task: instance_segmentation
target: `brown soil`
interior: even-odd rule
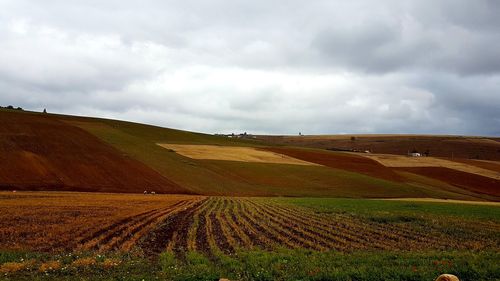
[[[410,172],[416,174],[421,175],[439,180],[474,192],[496,196],[500,196],[500,181],[498,180],[474,174],[464,172],[442,167],[402,167],[394,169]]]
[[[388,168],[376,161],[360,156],[352,154],[328,152],[300,149],[276,147],[268,147],[267,150],[287,155],[298,159],[323,165],[329,167],[356,172],[383,179],[395,181],[403,181],[402,177],[389,168]]]
[[[57,120],[54,116],[0,111],[0,190],[53,190],[115,192],[142,192],[146,190],[154,191],[158,193],[187,193],[185,189],[161,175],[142,163],[128,157],[119,151],[103,142],[96,137],[79,128]]]
[[[178,233],[181,238],[179,245],[173,249],[177,256],[182,258],[187,250],[187,240],[189,228],[191,227],[193,214],[200,208],[204,201],[200,201],[195,204],[177,213],[176,215],[168,217],[160,226],[148,233],[148,235],[140,242],[140,246],[143,250],[146,256],[151,256],[153,257],[164,251],[167,244],[172,240],[173,240],[174,234]]]

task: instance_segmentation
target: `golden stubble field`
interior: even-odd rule
[[[0,248],[5,249],[39,250],[43,251],[106,250],[116,249],[121,250],[130,250],[139,239],[167,217],[193,205],[205,198],[197,196],[171,195],[170,196],[93,193],[49,192],[0,192]]]
[[[160,146],[173,151],[186,157],[196,159],[219,160],[265,163],[285,164],[304,165],[319,165],[317,164],[301,160],[282,154],[269,151],[261,150],[252,147],[234,146],[204,145],[167,144],[157,144]]]
[[[475,174],[495,179],[500,181],[500,172],[488,169],[486,169],[467,163],[463,163],[439,158],[431,157],[412,157],[396,155],[382,154],[358,154],[368,158],[369,158],[378,162],[387,167],[440,167],[447,168],[468,173]]]

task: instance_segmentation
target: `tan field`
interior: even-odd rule
[[[456,170],[469,173],[480,175],[486,177],[492,178],[498,180],[500,179],[500,172],[482,168],[464,163],[461,163],[438,158],[430,157],[412,157],[396,155],[380,154],[362,154],[366,157],[376,161],[387,167],[442,167]]]
[[[288,164],[301,165],[310,165],[319,166],[319,164],[312,163],[274,152],[261,150],[251,147],[217,146],[219,145],[192,145],[170,144],[158,144],[158,145],[167,149],[171,149],[177,153],[190,158],[196,159],[219,160],[266,163]]]
[[[471,201],[461,200],[447,199],[425,198],[388,198],[390,199],[385,199],[383,200],[400,201],[404,201],[421,202],[425,202],[446,203],[465,204],[476,205],[499,206],[500,206],[500,202],[482,201]]]

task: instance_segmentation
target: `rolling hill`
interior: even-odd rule
[[[103,192],[140,192],[146,189],[151,189],[166,193],[187,193],[188,191],[158,173],[144,164],[125,155],[116,149],[83,130],[59,120],[56,116],[2,111],[0,113],[0,189],[35,190],[96,191]]]
[[[456,170],[452,170],[450,177],[442,176],[437,167],[418,168],[388,167],[360,154],[328,151],[320,148],[307,148],[279,145],[267,140],[240,139],[196,133],[116,120],[5,110],[0,110],[0,188],[6,190],[61,190],[138,193],[148,189],[160,193],[245,196],[289,196],[386,198],[409,197],[425,197],[476,200],[500,200],[500,180],[493,178],[461,171],[460,177],[471,175],[471,180],[456,180]],[[495,173],[499,173],[497,161],[476,164]],[[233,159],[230,151],[242,154]],[[466,162],[473,160],[461,159]]]
[[[364,151],[368,150],[373,153],[405,155],[409,152],[416,151],[434,157],[441,157],[465,159],[486,160],[500,161],[500,137],[454,136],[420,135],[304,135],[301,136],[257,136],[257,138],[268,143],[280,145],[286,145],[315,148],[326,149],[337,151]]]

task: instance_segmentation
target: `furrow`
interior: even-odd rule
[[[224,199],[224,205],[223,210],[220,215],[220,218],[226,228],[227,234],[231,236],[234,243],[233,248],[246,248],[251,246],[251,242],[246,234],[238,227],[236,225],[232,219],[231,214],[229,213],[231,209],[228,205],[232,206],[232,201],[228,199]]]
[[[130,249],[134,244],[137,240],[163,220],[168,216],[172,215],[181,210],[186,209],[193,205],[195,202],[188,202],[188,200],[185,204],[176,206],[175,208],[170,208],[166,210],[160,214],[153,216],[144,222],[137,225],[132,228],[126,235],[119,237],[107,245],[107,249],[120,249],[126,251]]]
[[[216,239],[216,242],[220,250],[225,253],[228,254],[234,253],[235,249],[237,246],[231,234],[229,233],[228,226],[222,218],[221,213],[225,208],[226,200],[221,198],[217,198],[218,204],[216,210],[210,215],[210,219],[213,221],[212,226],[213,224],[214,235]]]
[[[271,207],[262,203],[262,209],[269,215],[275,216],[281,219],[284,223],[288,222],[291,227],[299,228],[309,236],[314,241],[318,241],[324,248],[329,249],[333,249],[341,251],[346,249],[347,242],[343,239],[326,234],[330,231],[328,229],[324,229],[312,224],[308,221],[302,220],[294,216],[291,216],[283,212],[274,206]]]
[[[255,228],[249,221],[249,220],[242,210],[242,208],[240,200],[234,200],[233,212],[231,215],[232,219],[235,223],[249,238],[253,245],[263,249],[270,250],[274,248],[275,241],[270,237],[268,237],[266,232],[262,233]]]
[[[210,230],[208,224],[210,223],[207,218],[208,218],[208,214],[214,207],[214,200],[210,198],[207,202],[207,208],[199,213],[199,223],[198,228],[196,232],[196,251],[203,253],[207,256],[211,257],[212,256],[211,248],[214,246],[210,243],[214,242],[210,238]]]
[[[190,219],[197,210],[206,203],[207,199],[203,199],[195,203],[187,209],[179,211],[179,212],[171,216],[167,216],[162,223],[159,224],[145,236],[139,240],[139,244],[146,256],[156,257],[160,253],[164,251],[169,246],[171,246],[171,250],[175,252],[179,257],[183,257],[184,253],[183,248],[168,244],[179,235],[174,233],[187,233],[192,222]]]
[[[289,248],[300,248],[300,242],[290,237],[288,237],[279,231],[278,232],[274,226],[267,220],[263,216],[259,215],[255,212],[251,211],[248,205],[243,203],[241,206],[241,217],[251,223],[254,229],[266,236],[280,245],[285,246]],[[291,238],[287,240],[286,238]]]
[[[161,209],[156,209],[145,212],[122,219],[107,226],[95,232],[89,236],[81,239],[75,244],[78,246],[74,247],[78,249],[83,248],[83,249],[87,248],[91,247],[99,240],[101,236],[109,235],[109,233],[114,233],[117,229],[121,229],[123,226],[145,217],[149,214],[158,212]]]
[[[373,239],[370,238],[371,232],[370,232],[349,220],[345,220],[341,221],[337,218],[329,217],[327,218],[314,216],[309,213],[301,212],[292,208],[288,209],[283,208],[281,209],[295,217],[304,219],[316,225],[325,229],[331,235],[344,239],[347,243],[348,248],[356,249],[361,248],[361,249],[374,248],[383,249],[390,248],[390,243],[381,240],[382,243],[373,243]]]
[[[273,222],[271,223],[274,227],[275,231],[279,233],[283,236],[288,237],[293,241],[298,244],[302,247],[308,248],[316,250],[326,250],[328,245],[323,241],[305,232],[302,232],[297,229],[303,230],[299,225],[295,224],[295,228],[288,223],[283,222],[282,218],[280,219],[274,214],[270,213],[261,206],[251,200],[247,200],[248,204],[254,205],[254,210],[262,216],[267,218],[267,220]]]

